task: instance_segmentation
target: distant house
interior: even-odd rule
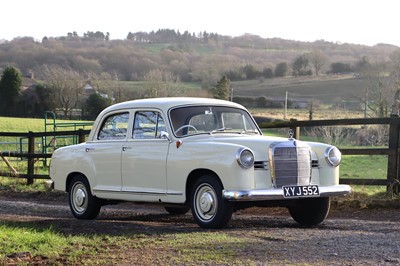
[[[21,77],[22,84],[21,85],[21,91],[24,91],[32,86],[33,86],[37,87],[35,86],[39,83],[34,79],[34,75],[32,71]]]
[[[288,107],[296,109],[306,109],[309,107],[310,103],[310,99],[294,98],[290,98],[288,104],[289,105]],[[274,97],[276,98],[271,98],[273,101],[282,103],[282,106],[284,106],[285,102],[285,98],[279,97]]]
[[[87,83],[83,88],[84,92],[85,95],[89,96],[97,92],[95,90],[90,84]]]

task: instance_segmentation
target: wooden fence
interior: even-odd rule
[[[257,119],[260,128],[289,128],[293,129],[295,138],[300,140],[300,127],[307,127],[336,126],[364,125],[389,125],[389,143],[388,148],[368,148],[346,149],[341,149],[342,155],[383,155],[388,156],[387,175],[387,179],[367,178],[341,178],[340,182],[345,184],[362,185],[376,185],[387,186],[387,188],[397,193],[399,192],[400,160],[400,118],[396,117],[389,118],[350,119],[328,120],[296,121],[263,122]],[[42,138],[48,136],[74,136],[78,137],[78,142],[83,142],[87,134],[91,131],[81,129],[76,131],[67,131],[36,133],[32,132],[26,133],[22,133],[0,132],[0,137],[19,137],[28,139],[28,152],[10,152],[0,151],[0,156],[4,159],[7,157],[27,158],[27,174],[19,174],[14,171],[7,172],[5,171],[0,171],[0,176],[27,178],[28,185],[32,183],[34,179],[49,179],[49,175],[45,174],[34,174],[34,165],[37,160],[41,158],[43,159],[52,157],[50,153],[39,153],[35,151],[35,138]]]
[[[28,184],[32,184],[34,179],[48,179],[50,178],[48,174],[35,174],[35,162],[39,159],[46,159],[51,158],[52,153],[43,152],[43,150],[37,152],[35,148],[36,144],[36,139],[38,138],[42,139],[47,137],[68,136],[75,137],[79,143],[85,142],[85,138],[90,132],[90,130],[79,129],[80,130],[73,131],[42,132],[38,133],[32,132],[24,133],[4,132],[0,132],[0,137],[8,137],[25,138],[28,140],[27,147],[27,152],[17,151],[0,151],[0,156],[6,163],[10,171],[9,172],[0,170],[0,176],[22,178],[26,178]],[[14,157],[24,159],[26,159],[27,163],[27,173],[25,174],[16,172],[8,162],[7,157]]]

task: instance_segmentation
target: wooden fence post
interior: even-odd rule
[[[388,161],[387,178],[389,183],[387,189],[387,190],[392,192],[398,194],[400,186],[399,185],[400,180],[399,177],[399,168],[400,160],[399,158],[400,154],[399,150],[400,140],[400,132],[399,134],[400,126],[400,118],[396,117],[392,117],[390,121],[389,136],[389,150]]]
[[[293,126],[289,128],[292,130],[293,130],[293,138],[294,138],[298,140],[300,139],[300,127],[297,127]],[[298,119],[290,119],[291,123],[292,121],[294,122],[298,121],[296,120]]]
[[[78,143],[82,143],[85,142],[85,134],[83,129],[79,129],[78,132]]]
[[[28,160],[27,167],[28,165],[27,173],[28,177],[27,178],[27,184],[29,185],[33,184],[34,178],[33,180],[34,171],[35,157],[34,159],[33,155],[35,152],[35,139],[34,135],[32,131],[29,131],[28,138]]]

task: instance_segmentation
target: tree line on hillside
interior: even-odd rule
[[[119,80],[130,81],[143,81],[148,73],[153,70],[169,71],[179,78],[182,82],[200,82],[203,88],[210,88],[225,74],[232,81],[260,78],[260,79],[290,75],[317,75],[328,72],[337,73],[337,63],[352,66],[363,57],[373,58],[383,56],[382,60],[387,61],[390,54],[398,48],[390,45],[378,45],[373,47],[347,44],[337,44],[320,40],[311,43],[285,40],[276,38],[266,39],[251,35],[245,35],[237,37],[223,36],[215,33],[201,32],[197,34],[166,29],[161,29],[150,33],[140,32],[128,33],[126,40],[110,40],[110,33],[96,32],[89,31],[80,36],[75,32],[69,32],[66,36],[56,37],[45,37],[39,43],[31,37],[22,37],[0,44],[0,68],[12,66],[20,70],[22,74],[35,73],[37,79],[43,79],[40,75],[42,66],[47,65],[56,65],[70,68],[81,73],[90,72],[99,75],[103,73],[112,73],[117,75]]]

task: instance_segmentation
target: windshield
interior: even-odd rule
[[[190,106],[186,107],[181,107],[170,110],[170,120],[172,124],[175,136],[184,136],[198,134],[232,133],[247,134],[260,134],[257,126],[249,114],[244,110],[235,108],[219,106]]]

